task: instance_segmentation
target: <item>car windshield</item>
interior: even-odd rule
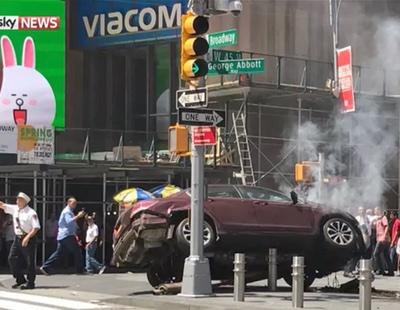
[[[240,186],[239,188],[241,192],[245,199],[265,200],[269,201],[282,202],[291,202],[291,199],[283,194],[275,191],[259,187],[248,187]]]

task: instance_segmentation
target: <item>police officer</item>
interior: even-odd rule
[[[14,231],[16,236],[10,250],[9,257],[8,257],[10,268],[16,281],[12,288],[30,289],[34,289],[35,285],[36,272],[35,267],[35,253],[36,243],[35,236],[40,229],[40,225],[37,214],[33,209],[28,206],[30,200],[29,196],[22,192],[17,195],[16,201],[17,205],[6,204],[0,201],[0,208],[4,210],[4,212],[13,216],[13,221]],[[26,262],[27,270],[27,279],[25,277],[20,263],[22,259]]]

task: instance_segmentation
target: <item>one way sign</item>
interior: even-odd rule
[[[181,107],[207,107],[208,103],[208,93],[207,88],[203,87],[204,88],[191,89],[186,89],[178,90],[176,93],[176,105],[177,109]]]
[[[225,127],[225,111],[221,110],[201,109],[179,108],[178,113],[178,123],[182,125],[197,126],[210,126]]]

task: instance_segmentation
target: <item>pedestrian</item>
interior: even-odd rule
[[[398,212],[396,211],[392,211],[391,214],[392,224],[392,228],[390,232],[391,236],[390,253],[389,252],[390,257],[390,260],[394,269],[399,268],[398,263],[397,253],[396,250],[398,241],[400,234],[400,220],[398,217]]]
[[[355,217],[359,224],[359,227],[361,232],[365,247],[366,251],[363,255],[363,258],[366,259],[371,256],[369,252],[370,246],[371,224],[369,221],[369,219],[363,207],[359,207],[358,210],[358,215]],[[355,273],[356,267],[359,259],[358,257],[354,257],[349,260],[344,268],[344,274],[342,274],[346,277],[353,278],[355,277]]]
[[[377,265],[378,270],[376,274],[386,275],[389,276],[393,276],[394,274],[392,265],[390,261],[389,252],[390,243],[389,228],[387,217],[383,214],[381,209],[378,207],[374,209],[377,216],[377,220],[375,221],[376,233],[376,247],[373,255]],[[385,264],[388,268],[388,274],[385,273]]]
[[[3,224],[3,242],[5,258],[6,257],[10,256],[9,255],[12,244],[15,238],[15,234],[13,224],[13,217],[9,214],[8,213]]]
[[[28,206],[30,200],[29,196],[22,192],[17,195],[16,201],[16,205],[6,204],[0,201],[0,208],[2,209],[8,214],[12,215],[15,237],[10,250],[8,258],[11,271],[17,282],[11,287],[14,289],[20,287],[20,289],[35,289],[36,270],[35,261],[36,240],[35,236],[40,229],[40,225],[36,211]],[[25,278],[21,261],[26,262],[27,277]]]
[[[397,260],[397,268],[398,276],[400,276],[400,235],[398,235],[398,239],[397,244],[396,251],[398,259]]]
[[[45,225],[46,227],[45,231],[46,233],[46,256],[47,256],[55,251],[57,246],[58,223],[56,216],[57,215],[53,212],[52,212],[47,220]]]
[[[95,257],[96,253],[99,234],[98,227],[95,223],[93,216],[87,216],[87,225],[88,225],[86,233],[86,271],[89,273],[97,273],[101,274],[105,271],[106,267],[98,262]]]
[[[40,268],[41,272],[46,275],[50,275],[49,270],[59,259],[63,257],[65,250],[73,255],[77,274],[83,274],[84,272],[81,247],[78,244],[76,237],[77,230],[78,228],[77,221],[85,216],[85,211],[80,211],[77,215],[73,215],[77,205],[77,201],[74,197],[70,197],[67,201],[67,206],[63,210],[60,215],[58,223],[57,246],[56,250],[45,262]]]

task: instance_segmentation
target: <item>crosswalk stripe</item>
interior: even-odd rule
[[[90,309],[96,309],[105,308],[105,306],[95,304],[91,303],[71,300],[67,299],[35,295],[19,293],[8,292],[4,291],[0,291],[0,299],[2,302],[0,305],[1,308],[3,305],[3,298],[26,302],[35,303],[41,305],[49,305],[54,307],[52,308],[47,309],[53,309],[56,307],[81,310]],[[24,309],[22,308],[18,308],[18,310]]]
[[[32,310],[56,310],[60,308],[49,307],[36,305],[23,303],[9,300],[5,299],[0,299],[0,309],[15,310],[27,309]]]

